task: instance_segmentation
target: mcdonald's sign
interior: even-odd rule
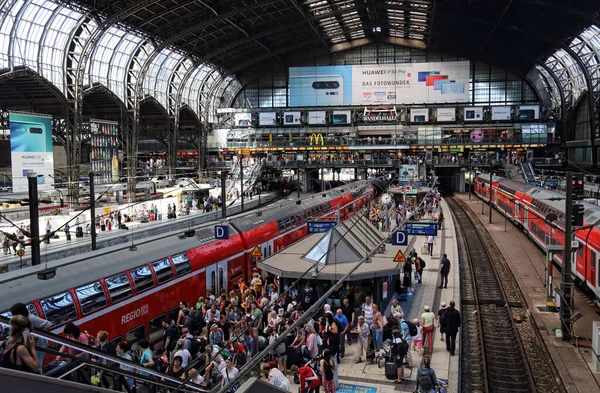
[[[313,143],[313,138],[315,142],[315,146],[319,144],[319,138],[321,142],[322,147],[324,144],[324,139],[322,134],[320,132],[319,134],[313,133],[309,138],[309,142],[312,147]]]

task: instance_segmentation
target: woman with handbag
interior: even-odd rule
[[[365,322],[364,316],[359,316],[358,319],[357,331],[358,335],[358,341],[357,339],[359,345],[358,356],[354,363],[361,363],[362,359],[363,351],[366,355],[368,352],[370,337],[370,330],[369,326]]]
[[[222,388],[229,383],[236,377],[239,372],[239,370],[234,366],[231,358],[225,359],[226,367],[221,371],[223,378],[222,377],[221,388]],[[228,389],[225,393],[232,393],[236,392],[239,387],[239,383],[236,383]]]

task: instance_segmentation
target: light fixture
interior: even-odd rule
[[[296,203],[296,205],[301,205],[302,201],[301,200],[297,200]]]
[[[37,278],[40,280],[48,280],[54,278],[56,275],[56,269],[46,269],[38,273],[37,274]]]

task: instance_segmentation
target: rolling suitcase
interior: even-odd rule
[[[394,361],[390,361],[386,359],[385,366],[385,375],[387,379],[392,380],[396,380],[398,376],[397,369],[396,365]]]

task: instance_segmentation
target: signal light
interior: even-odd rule
[[[583,205],[579,204],[576,204],[572,206],[571,213],[571,224],[574,226],[583,226],[584,220],[584,211],[585,209]]]
[[[582,174],[575,174],[573,175],[572,186],[572,196],[573,200],[583,200],[585,195],[584,194],[584,175]]]

